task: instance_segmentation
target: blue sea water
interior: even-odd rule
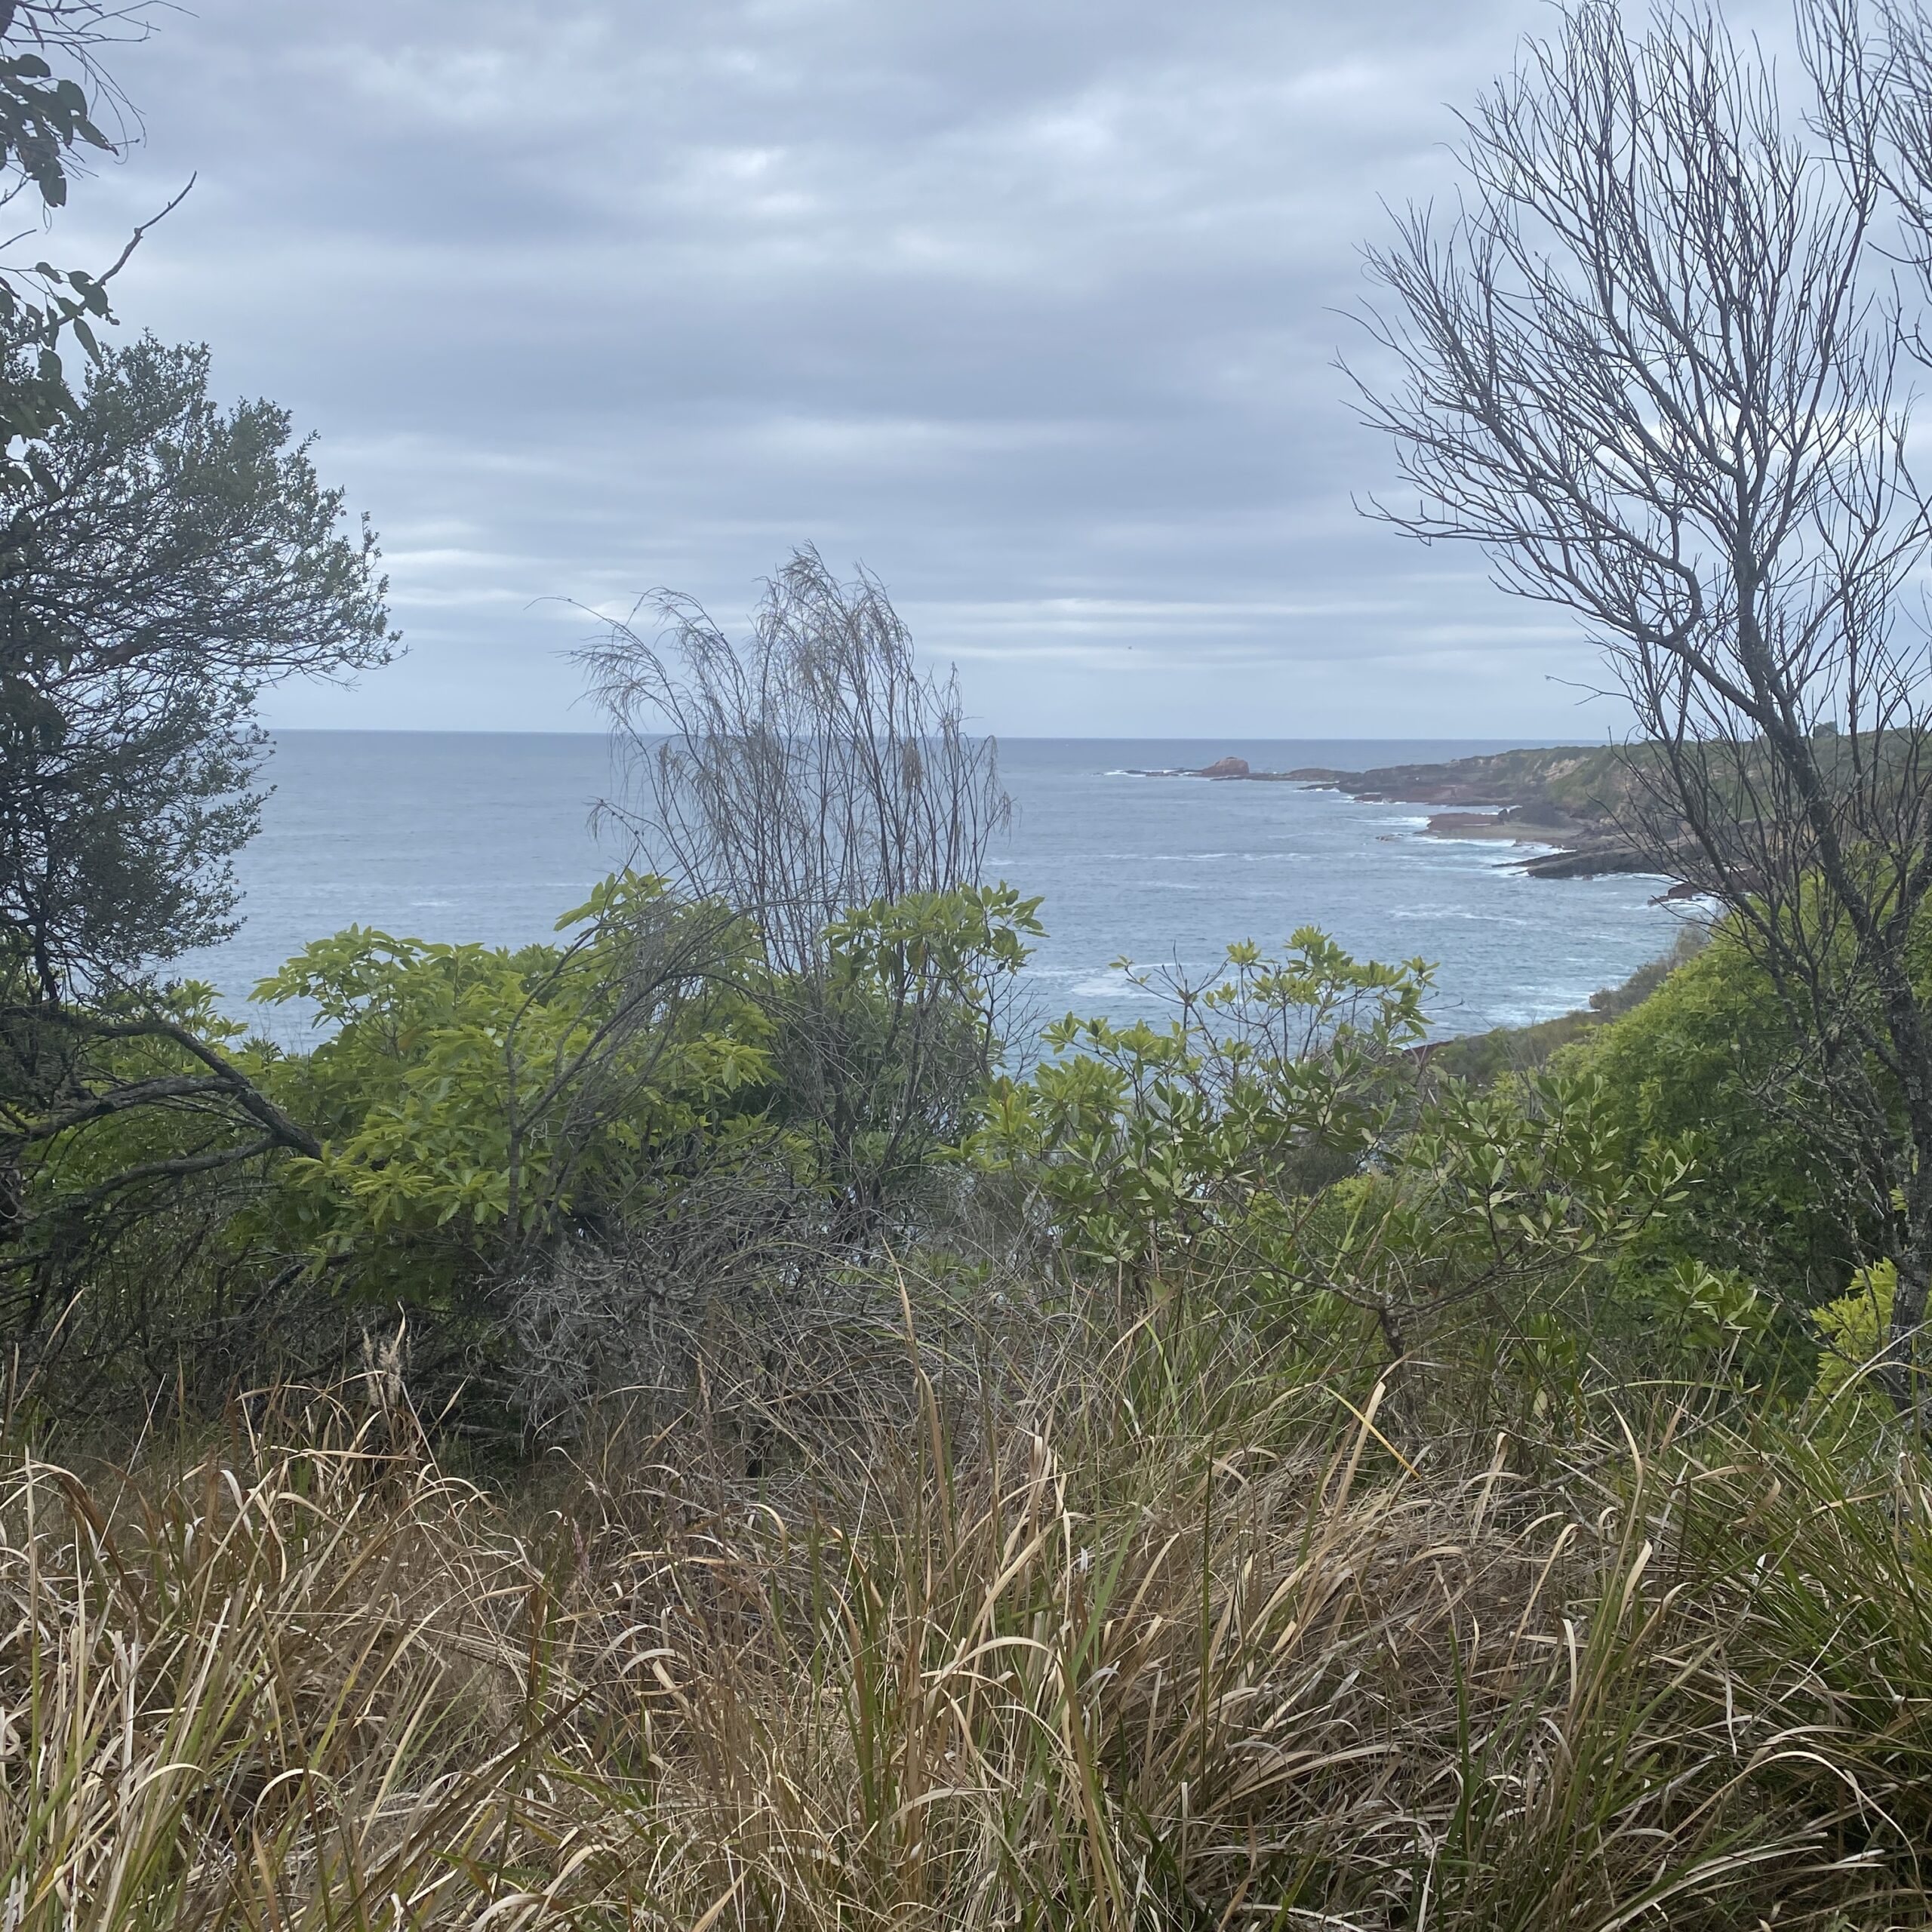
[[[1011,740],[999,748],[1015,821],[994,854],[994,872],[1042,899],[1048,934],[1030,962],[1026,992],[1041,1014],[1152,1014],[1150,997],[1111,966],[1117,958],[1209,970],[1232,940],[1278,944],[1300,925],[1320,924],[1358,955],[1435,963],[1435,1026],[1444,1034],[1524,1023],[1571,1010],[1669,947],[1684,912],[1652,903],[1662,882],[1644,877],[1556,882],[1523,877],[1515,848],[1420,837],[1427,810],[1300,788],[1132,776],[1134,768],[1197,768],[1230,753],[1261,769],[1368,766],[1437,760],[1505,748],[1506,740]],[[262,831],[237,861],[245,922],[231,942],[180,961],[171,971],[214,981],[231,1010],[291,1045],[303,1036],[300,1014],[245,1006],[249,989],[306,941],[355,923],[424,939],[518,945],[541,939],[626,853],[589,827],[592,806],[617,787],[605,740],[586,735],[290,732],[275,739]]]

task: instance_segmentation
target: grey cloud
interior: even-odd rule
[[[957,657],[975,710],[1002,731],[1367,734],[1602,731],[1547,674],[1588,678],[1589,652],[1566,628],[1501,599],[1467,558],[1415,552],[1355,517],[1349,496],[1386,481],[1386,454],[1352,422],[1331,361],[1379,205],[1438,188],[1452,115],[1546,15],[1533,0],[1328,7],[1300,0],[990,0],[931,8],[892,0],[339,0],[331,8],[205,0],[122,63],[150,132],[144,149],[82,192],[61,246],[103,251],[195,170],[195,192],[142,249],[121,296],[128,324],[211,342],[224,388],[276,396],[320,435],[319,461],[381,528],[411,657],[354,693],[288,692],[275,709],[285,723],[587,726],[564,651],[586,628],[580,605],[619,611],[654,584],[676,584],[732,617],[795,541],[878,570],[934,656]]]

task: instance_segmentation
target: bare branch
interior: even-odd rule
[[[1908,1366],[1932,1266],[1932,1038],[1912,986],[1908,944],[1932,879],[1932,787],[1927,636],[1905,617],[1901,593],[1932,543],[1932,515],[1907,463],[1901,318],[1875,252],[1905,152],[1932,153],[1932,86],[1900,91],[1900,76],[1925,54],[1924,16],[1887,3],[1888,51],[1860,38],[1854,0],[1817,0],[1805,19],[1820,144],[1788,125],[1770,71],[1702,5],[1663,5],[1635,33],[1610,0],[1569,0],[1554,38],[1527,42],[1518,65],[1465,118],[1463,197],[1452,217],[1412,208],[1367,264],[1387,300],[1364,316],[1375,361],[1354,378],[1363,417],[1392,436],[1414,507],[1373,510],[1411,535],[1478,544],[1507,589],[1571,611],[1607,654],[1638,721],[1633,829],[1669,869],[1721,903],[1787,1012],[1801,1060],[1792,1077],[1844,1155],[1849,1182],[1891,1223],[1900,1270],[1890,1386],[1906,1406],[1921,1401]]]

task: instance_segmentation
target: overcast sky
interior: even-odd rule
[[[587,626],[561,599],[614,609],[660,584],[692,592],[733,623],[794,544],[878,572],[929,656],[957,661],[974,713],[1005,734],[1601,737],[1616,721],[1558,679],[1589,681],[1593,660],[1565,621],[1492,592],[1471,554],[1420,549],[1356,516],[1349,497],[1388,481],[1389,453],[1352,420],[1333,359],[1363,288],[1358,247],[1385,228],[1380,205],[1440,191],[1453,117],[1547,11],[1521,0],[201,0],[116,63],[148,130],[135,158],[79,189],[56,257],[80,260],[196,173],[198,183],[118,285],[125,324],[211,345],[219,389],[273,397],[318,435],[318,463],[380,530],[408,657],[353,691],[281,693],[271,722],[371,727],[592,728],[567,652]]]

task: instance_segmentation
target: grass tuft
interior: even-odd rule
[[[17,1927],[1560,1927],[1924,1925],[1932,1789],[1932,1500],[1926,1466],[1792,1429],[1604,1426],[1560,1444],[1398,1438],[1381,1392],[1280,1386],[1232,1339],[1143,1328],[998,1362],[909,1357],[895,1390],[743,1477],[712,1447],[732,1431],[700,1414],[669,1436],[614,1435],[595,1464],[557,1470],[542,1494],[497,1495],[441,1471],[419,1441],[381,1452],[349,1408],[288,1391],[214,1447],[83,1469],[12,1451],[0,1487],[0,1925]]]

